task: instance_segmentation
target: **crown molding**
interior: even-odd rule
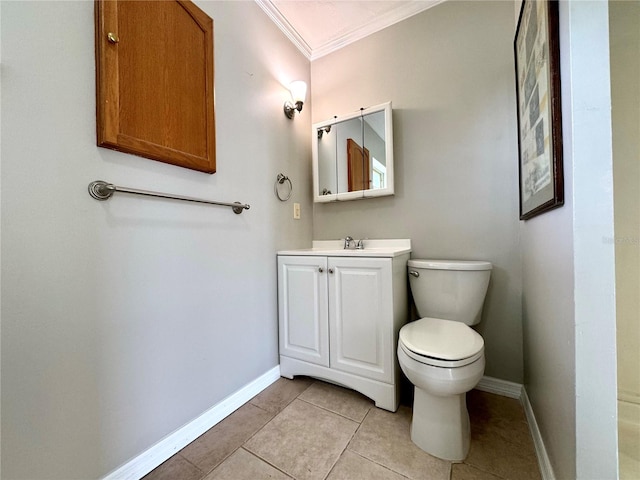
[[[300,51],[304,54],[306,58],[311,59],[312,53],[312,49],[297,31],[280,12],[270,0],[254,0],[260,7],[278,27]]]
[[[310,58],[311,61],[334,52],[350,44],[355,42],[392,25],[402,21],[445,1],[446,0],[427,0],[414,2],[407,4],[403,7],[391,11],[384,15],[380,15],[374,20],[365,25],[322,45],[312,50]]]
[[[337,38],[315,48],[310,46],[280,12],[270,0],[254,0],[256,2],[301,52],[311,61],[336,51],[354,42],[439,4],[446,0],[427,0],[411,2],[402,7],[389,12],[384,15],[379,15],[376,19]]]

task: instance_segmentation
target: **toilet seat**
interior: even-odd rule
[[[441,319],[426,317],[403,326],[399,334],[399,345],[408,356],[419,362],[429,365],[450,368],[465,366],[479,359],[484,353],[484,341],[479,334],[464,323]]]

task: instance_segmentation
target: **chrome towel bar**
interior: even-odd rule
[[[224,202],[219,202],[201,199],[191,197],[174,195],[119,186],[103,181],[94,181],[89,184],[88,189],[89,193],[94,199],[102,201],[107,200],[116,192],[133,194],[154,197],[172,199],[191,202],[230,207],[236,214],[240,214],[243,210],[251,208],[249,204],[243,204],[239,202],[230,203]]]

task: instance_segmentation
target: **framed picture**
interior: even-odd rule
[[[560,87],[558,0],[523,0],[514,42],[516,74],[516,90],[518,118],[520,219],[527,220],[535,216],[564,204],[562,149],[562,125]]]

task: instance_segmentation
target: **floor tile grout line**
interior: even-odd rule
[[[274,413],[264,408],[259,405],[252,403],[253,398],[248,401],[244,404],[243,405],[249,404],[267,413]]]
[[[374,407],[369,409],[365,415],[365,416],[354,433],[344,450],[348,449],[352,442],[355,437],[362,427],[366,419],[371,413],[373,409],[378,407]],[[353,450],[349,450],[351,451],[355,453]]]
[[[384,465],[364,456],[358,452],[357,451],[346,448],[345,451],[347,451],[347,450],[351,453],[358,456],[366,461],[370,462],[383,468],[386,470],[391,472],[399,476],[408,480],[412,480],[411,478],[393,469],[386,465]]]
[[[322,479],[325,480],[331,473],[342,456],[349,446],[351,441],[362,425],[362,423],[335,412],[332,411],[315,404],[307,401],[303,399],[298,397],[294,398],[310,406],[311,407],[316,408],[331,415],[334,415],[357,425],[357,426],[340,452],[340,455],[337,456],[335,461],[327,473]],[[368,414],[371,409],[367,411],[367,415]],[[299,394],[302,395],[302,392]]]
[[[202,480],[217,468],[240,449],[244,447],[244,445],[268,424],[273,420],[277,414],[276,413],[262,426],[241,444],[226,455],[214,466],[212,468],[205,472],[201,479]],[[250,405],[266,413],[270,414],[274,413],[263,409],[256,405],[252,404]],[[250,403],[251,399],[248,401],[231,414],[224,419],[229,418],[240,408]],[[199,470],[203,471],[202,469],[196,466]]]
[[[173,461],[178,457],[183,460],[190,465],[200,472],[200,477],[196,480],[202,480],[207,474],[200,468],[184,456],[180,454],[180,451],[178,451],[169,458],[159,465],[153,470],[140,478],[145,478],[149,476],[167,464],[168,462]]]
[[[307,387],[295,396],[290,399],[283,407],[278,409],[275,413],[272,411],[267,410],[263,408],[258,405],[251,403],[258,395],[255,396],[245,403],[249,403],[253,406],[269,414],[273,414],[271,418],[261,427],[248,438],[239,448],[241,448],[247,443],[256,435],[261,431],[291,404],[295,400],[315,382],[311,382]],[[289,379],[285,380],[292,381],[294,380]],[[286,378],[285,376],[280,378]]]
[[[238,450],[242,449],[243,450],[254,457],[263,462],[264,462],[282,473],[289,478],[296,480],[294,476],[288,473],[282,469],[275,465],[271,463],[267,460],[261,457],[257,454],[247,449],[243,446],[239,447]]]
[[[349,439],[346,443],[344,447],[341,451],[336,460],[331,467],[327,473],[323,478],[323,480],[326,480],[334,469],[337,464],[347,450],[353,439],[357,433],[360,429],[364,420],[368,414],[371,409],[368,409],[367,413],[361,422],[354,422],[358,424],[358,425]],[[342,416],[343,419],[347,417]],[[335,413],[333,412],[329,411],[331,413]],[[327,411],[329,410],[324,409]]]
[[[323,480],[326,480],[334,469],[335,469],[335,467],[342,457],[347,448],[347,446],[345,446],[338,456],[336,460],[331,467],[327,473],[323,478]],[[350,438],[349,443],[351,440]]]
[[[466,465],[482,472],[487,473],[496,477],[503,480],[509,480],[509,477],[505,477],[502,475],[494,471],[492,471],[482,467],[482,466],[467,462],[468,461],[463,461],[462,464]]]
[[[463,462],[459,463],[459,464],[468,466],[484,473],[486,473],[496,477],[497,478],[504,480],[509,480],[508,477],[504,477],[501,475],[495,472],[490,471],[480,467],[480,466],[463,461]],[[453,475],[453,469],[452,467],[452,471],[451,475]]]
[[[234,452],[239,449],[243,449],[257,458],[280,471],[284,474],[293,479],[296,480],[294,477],[251,450],[245,447],[248,442],[265,428],[279,415],[296,400],[303,393],[315,383],[313,380],[307,387],[295,396],[276,412],[268,411],[254,404],[251,405],[273,415],[267,422],[242,443]],[[254,397],[246,403],[251,403]],[[290,378],[286,380],[293,381]]]
[[[309,386],[308,388],[301,392],[296,399],[304,402],[309,405],[313,406],[329,413],[337,415],[342,418],[348,420],[357,424],[357,427],[349,439],[346,443],[344,447],[327,473],[322,479],[325,480],[329,477],[344,454],[348,449],[348,447],[362,425],[362,423],[373,407],[374,406],[370,406],[362,420],[358,421],[336,412],[306,400],[300,397],[300,396],[318,382],[315,379]]]
[[[258,453],[251,450],[246,446],[254,436],[267,427],[267,425],[281,413],[284,408],[274,416],[264,425],[249,438],[235,450],[242,449],[264,462],[282,472],[289,477],[296,479],[294,477],[283,470],[258,454]]]
[[[278,414],[282,411],[307,390],[317,381],[308,377],[304,377],[312,380],[308,386],[293,397],[281,408],[278,409],[274,416]],[[248,403],[264,411],[270,413],[274,413],[256,404],[251,402],[261,394],[257,394],[246,402],[244,405]],[[279,377],[282,379],[292,382],[296,380],[289,379],[285,377]],[[272,384],[273,385],[276,383]]]
[[[201,478],[201,480],[205,478],[235,453],[240,447],[237,447],[237,448],[220,460],[217,464],[204,473],[204,474]]]
[[[186,462],[194,467],[202,473],[200,479],[204,479],[208,474],[208,473],[203,471],[200,467],[196,465],[192,462],[186,457],[180,453],[181,449],[180,451],[176,452],[171,458],[178,456],[182,459],[186,461]]]
[[[263,461],[295,480],[296,479],[258,454],[246,448],[244,448],[246,444],[272,421],[283,411],[288,407],[296,400],[301,401],[308,405],[319,409],[330,414],[335,415],[358,425],[338,456],[326,475],[322,478],[325,479],[329,476],[344,453],[347,449],[353,438],[362,425],[362,423],[373,407],[372,405],[367,411],[363,420],[359,422],[353,419],[315,404],[299,397],[318,381],[316,379],[310,383],[308,387],[301,391],[298,395],[294,397],[275,415],[239,447],[243,449]]]
[[[366,413],[365,416],[361,421],[356,420],[352,418],[346,416],[338,412],[334,411],[305,399],[301,398],[297,398],[297,400],[299,400],[328,412],[339,416],[343,418],[359,424],[360,426],[364,420],[365,417],[366,419]],[[367,410],[367,415],[371,408],[378,408],[376,407],[372,406]]]
[[[366,419],[376,407],[372,407],[367,413],[360,424],[356,431],[348,443],[343,452],[347,450],[352,453],[357,455],[364,459],[384,468],[393,472],[405,478],[410,478],[393,469],[388,466],[382,464],[375,460],[371,458],[366,457],[359,452],[356,451],[349,448],[353,440],[362,427]]]
[[[241,448],[264,461],[268,464],[279,470],[281,470],[253,452],[243,447],[251,440],[251,439],[261,431],[306,390],[315,382],[311,382],[308,387],[303,390],[294,397],[275,413],[272,411],[267,410],[251,402],[257,397],[257,395],[251,398],[228,416],[225,418],[228,418],[240,408],[248,404],[268,414],[272,415],[270,419],[250,436],[239,446],[234,449],[212,468],[204,473],[200,480],[202,480],[217,468],[225,461],[234,454]],[[288,477],[294,478],[284,472]],[[196,466],[201,472],[203,470]],[[185,459],[187,458],[181,455]]]
[[[252,434],[238,447],[234,451],[234,452],[239,449],[242,448],[252,439],[268,425],[283,411],[285,407],[283,409],[273,415],[272,416],[269,420]],[[265,411],[270,414],[274,412]],[[246,449],[244,450],[246,450],[250,452],[250,450]],[[287,406],[289,405],[288,403]]]
[[[238,447],[243,449],[257,458],[283,473],[294,480],[298,480],[297,479],[293,474],[288,473],[281,468],[272,463],[267,459],[263,457],[258,453],[248,449],[244,447],[244,445],[240,447]]]

